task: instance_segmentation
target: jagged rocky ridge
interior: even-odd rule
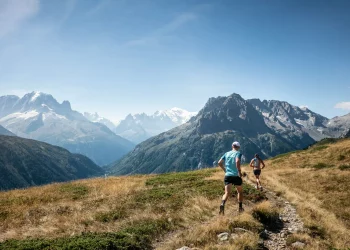
[[[258,100],[244,100],[239,94],[233,94],[227,97],[210,98],[203,109],[187,123],[157,136],[151,138],[136,146],[134,150],[115,163],[108,166],[111,172],[118,175],[131,174],[160,173],[174,171],[183,171],[211,166],[213,161],[218,159],[222,154],[231,149],[231,144],[235,139],[242,144],[241,151],[246,162],[253,157],[254,153],[259,153],[265,158],[286,152],[307,147],[315,141],[306,130],[300,129],[297,122],[287,115],[299,120],[309,122],[311,118],[305,113],[312,111],[306,110],[303,116],[301,109],[296,109],[284,102],[272,101],[265,103]],[[325,118],[317,115],[313,127],[322,126]]]

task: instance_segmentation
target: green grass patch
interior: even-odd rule
[[[9,212],[7,211],[0,211],[0,221],[3,221],[7,219],[9,215]]]
[[[337,138],[325,138],[321,140],[315,144],[313,145],[319,145],[317,146],[322,145],[331,144],[336,142],[340,140]]]
[[[321,163],[314,164],[312,167],[312,168],[319,169],[329,168],[333,166],[333,165],[328,164],[324,163],[321,162]]]
[[[208,177],[217,170],[211,169],[208,170],[162,174],[151,178],[146,181],[146,185],[150,188],[137,193],[135,197],[136,203],[140,206],[150,205],[158,212],[164,212],[168,210],[175,211],[181,209],[188,198],[199,195],[211,199],[218,199],[224,192],[224,185],[223,181],[215,180],[205,180],[205,177]],[[251,186],[243,182],[243,190],[245,199],[255,202],[265,199],[266,197],[263,193],[255,189]],[[232,195],[237,195],[234,191]]]
[[[75,200],[80,199],[84,197],[89,193],[89,189],[87,186],[80,184],[67,183],[69,184],[60,185],[59,190],[60,192],[65,194],[69,196],[71,199]]]
[[[350,165],[342,165],[338,167],[340,168],[339,169],[343,171],[346,170],[350,170]]]
[[[0,244],[0,249],[7,250],[17,249],[22,250],[47,250],[51,249],[68,250],[89,250],[104,249],[137,250],[146,249],[144,250],[152,249],[152,241],[156,238],[170,231],[176,227],[176,225],[170,222],[165,218],[155,220],[146,220],[134,223],[128,227],[116,233],[85,233],[79,236],[54,239],[53,240],[43,239],[15,240],[8,240]]]
[[[318,145],[311,147],[310,152],[313,153],[314,152],[323,150],[328,148],[328,145]]]
[[[106,212],[100,212],[95,215],[95,220],[106,223],[126,218],[128,215],[125,208],[120,208],[118,209]]]
[[[252,186],[246,183],[243,183],[242,185],[243,191],[243,195],[244,199],[246,199],[254,202],[258,202],[266,199],[267,198],[264,193],[258,190]],[[233,196],[236,196],[237,194],[235,190],[235,188],[233,188]]]
[[[175,172],[163,174],[161,174],[147,180],[146,182],[146,186],[153,186],[174,185],[178,185],[186,183],[195,182],[206,177],[208,177],[212,175],[216,170],[214,169],[205,169],[207,170],[195,171],[181,172],[177,173]]]
[[[210,170],[173,173],[162,174],[149,179],[146,181],[146,185],[150,188],[139,192],[135,196],[135,201],[138,206],[143,207],[149,205],[151,205],[155,211],[159,212],[174,211],[181,209],[188,198],[198,195],[201,195],[209,199],[218,198],[223,192],[223,182],[215,180],[205,180],[205,177],[209,177],[215,170]]]

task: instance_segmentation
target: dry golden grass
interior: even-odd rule
[[[137,222],[148,221],[147,231],[151,232],[159,220],[162,226],[165,219],[171,228],[167,232],[178,229],[191,233],[182,238],[191,242],[195,239],[186,237],[190,235],[196,235],[197,240],[203,247],[217,240],[216,233],[228,228],[228,221],[224,218],[212,221],[216,214],[223,190],[222,182],[223,173],[214,170],[202,170],[193,172],[159,175],[116,177],[112,177],[105,179],[100,178],[48,185],[21,190],[14,190],[6,192],[0,192],[0,242],[9,239],[24,240],[29,238],[39,240],[58,240],[63,239],[67,243],[72,236],[80,236],[84,233],[126,232],[126,228],[134,227],[137,233]],[[27,241],[12,241],[5,243],[13,249],[22,244],[33,244]],[[238,201],[234,198],[229,201],[230,208],[227,210],[232,212],[233,208],[232,203],[236,206]],[[190,231],[193,225],[198,225],[199,230]]]
[[[267,166],[262,172],[261,180],[262,184],[273,190],[277,193],[283,196],[296,205],[298,211],[306,225],[315,231],[314,236],[318,235],[314,241],[322,240],[331,244],[331,246],[342,249],[350,246],[350,184],[350,170],[341,171],[338,167],[349,162],[350,162],[350,139],[345,139],[335,143],[320,146],[316,145],[305,151],[300,151],[266,161]],[[253,174],[249,174],[249,179],[254,180]],[[320,166],[325,168],[318,168]]]
[[[55,184],[20,190],[16,190],[5,192],[0,192],[0,209],[3,215],[1,219],[0,232],[0,240],[12,238],[40,237],[44,236],[48,238],[78,234],[87,230],[91,232],[112,231],[118,229],[120,223],[107,224],[95,220],[96,214],[116,209],[122,204],[127,202],[129,196],[138,191],[145,188],[145,180],[148,178],[144,176],[134,176],[130,177],[112,177],[105,179],[100,178],[78,181],[66,184]],[[69,187],[67,190],[61,187]]]

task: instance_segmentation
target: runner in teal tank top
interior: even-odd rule
[[[225,193],[222,198],[222,202],[220,206],[220,214],[224,214],[224,207],[227,200],[232,190],[232,185],[235,185],[238,194],[239,208],[239,212],[245,211],[242,206],[243,196],[242,184],[241,161],[242,154],[239,152],[240,146],[239,142],[234,142],[232,145],[232,150],[224,154],[219,161],[218,164],[225,173],[224,181],[225,185]]]

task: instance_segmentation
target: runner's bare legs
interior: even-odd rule
[[[256,179],[257,186],[258,188],[261,187],[260,176],[259,175],[255,175]]]
[[[222,198],[222,202],[220,206],[220,210],[219,214],[224,214],[224,207],[226,202],[228,198],[231,193],[232,189],[232,185],[231,183],[227,185],[225,185],[225,193]]]

